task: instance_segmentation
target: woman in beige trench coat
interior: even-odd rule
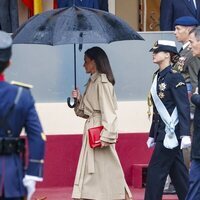
[[[113,86],[115,82],[107,55],[100,47],[94,47],[85,51],[84,66],[87,73],[91,74],[90,78],[86,86],[86,89],[82,97],[78,89],[72,92],[72,96],[78,100],[75,110],[76,115],[87,119],[85,123],[82,146],[77,169],[73,190],[72,197],[74,199],[110,200],[125,200],[132,199],[131,193],[126,183],[123,172],[115,147],[118,136],[117,129],[117,117],[116,113],[117,107],[117,103],[114,88]],[[101,147],[93,149],[89,147],[88,134],[88,129],[94,127],[100,126],[101,124],[104,127],[101,133]]]

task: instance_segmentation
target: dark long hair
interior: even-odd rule
[[[99,47],[93,47],[85,51],[85,55],[91,59],[95,61],[96,66],[97,70],[99,73],[103,73],[106,74],[107,78],[108,78],[109,82],[111,82],[113,86],[115,84],[115,80],[113,75],[109,60],[104,50]]]
[[[4,61],[0,61],[0,74],[4,72],[4,70],[8,67],[9,63],[9,61],[5,61],[4,63]]]

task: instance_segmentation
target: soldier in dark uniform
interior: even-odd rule
[[[12,42],[10,35],[0,30],[0,105],[0,200],[20,200],[28,194],[27,200],[30,200],[35,188],[36,181],[43,181],[43,175],[44,153],[45,147],[45,137],[34,104],[34,100],[27,85],[21,86],[12,85],[5,81],[4,70],[9,66],[11,54]],[[24,171],[24,162],[23,158],[25,145],[23,140],[20,136],[23,127],[27,135],[29,156],[28,159],[27,169]]]
[[[183,160],[182,149],[188,147],[191,143],[189,134],[190,132],[190,112],[189,103],[185,81],[181,74],[172,70],[171,62],[178,53],[174,41],[162,40],[158,40],[154,47],[149,51],[153,51],[153,62],[159,65],[159,70],[155,72],[153,83],[151,89],[151,95],[153,102],[153,110],[154,110],[152,123],[147,144],[148,148],[155,146],[148,168],[147,179],[147,183],[145,193],[145,200],[161,200],[164,187],[167,175],[169,174],[176,189],[179,200],[185,200],[188,188],[188,172]]]

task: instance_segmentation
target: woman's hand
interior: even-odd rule
[[[106,147],[110,145],[110,143],[102,141],[101,142],[101,148]]]
[[[78,101],[80,98],[80,93],[79,89],[75,89],[77,90],[73,90],[72,93],[72,97],[77,99]]]

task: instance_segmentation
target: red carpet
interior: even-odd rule
[[[32,199],[35,200],[71,200],[72,187],[64,187],[60,188],[38,188]],[[132,193],[134,198],[132,199],[137,200],[144,200],[144,189],[135,189],[131,188]],[[178,199],[176,195],[164,195],[163,198],[163,200],[178,200]]]

